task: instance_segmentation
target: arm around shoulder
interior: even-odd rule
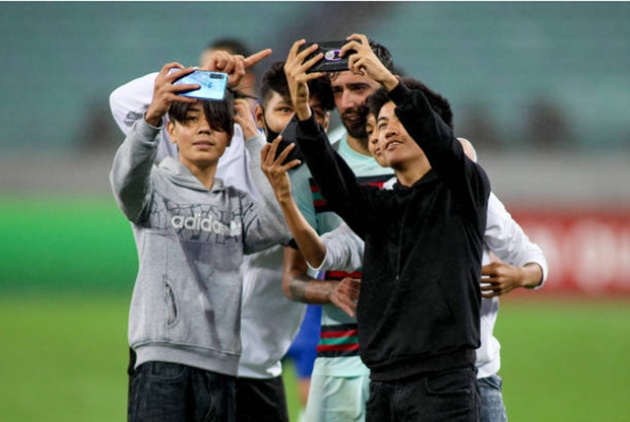
[[[131,81],[115,89],[110,95],[109,101],[112,114],[117,124],[124,134],[127,134],[134,122],[141,119],[151,102],[153,95],[153,89],[158,72],[154,72]]]

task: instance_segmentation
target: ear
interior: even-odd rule
[[[169,138],[171,143],[176,144],[177,144],[177,140],[175,136],[175,127],[176,123],[173,122],[169,119],[166,124],[167,134],[168,132]]]
[[[254,115],[257,127],[261,129],[265,130],[264,117],[263,109],[261,105],[257,104],[254,109]]]

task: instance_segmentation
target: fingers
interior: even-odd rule
[[[371,50],[367,36],[360,34],[355,33],[345,39],[349,41],[342,47],[341,52],[342,58],[348,50],[353,50],[357,52],[357,53],[368,48]]]
[[[179,95],[182,93],[200,88],[198,84],[175,84],[176,81],[193,72],[194,68],[190,67],[186,68],[179,63],[173,62],[165,65],[158,75],[155,81],[154,99],[160,98],[165,101],[171,102],[176,101],[180,102],[193,103],[197,101],[196,99]]]
[[[492,263],[482,266],[481,270],[481,274],[485,276],[496,276],[497,274],[497,270],[498,266],[497,263]]]
[[[346,39],[349,40],[353,40],[358,41],[363,44],[366,45],[370,44],[369,43],[369,41],[366,35],[357,33],[353,33],[353,34],[347,37]]]
[[[161,69],[159,73],[165,75],[169,73],[172,69],[185,69],[185,67],[181,64],[177,62],[172,62],[164,65],[162,69]]]
[[[348,298],[341,296],[337,296],[333,302],[334,304],[344,312],[351,317],[355,317],[355,312],[357,307],[356,303]]]
[[[234,104],[235,118],[238,117],[247,117],[247,115],[251,114],[249,108],[249,106],[246,99],[240,98],[239,98],[234,100]]]
[[[272,141],[269,153],[267,160],[268,164],[272,164],[272,163],[275,159],[275,158],[277,151],[278,146],[282,138],[282,135],[279,135]]]
[[[295,148],[295,144],[291,143],[292,144],[287,145],[278,156],[275,161],[275,165],[281,166],[283,162],[284,162],[291,151]]]
[[[298,51],[299,47],[304,44],[304,40],[301,40],[294,43],[285,65],[285,70],[288,70],[294,74],[304,73],[324,56],[321,52],[310,59],[305,61],[308,56],[318,50],[318,44],[313,44],[309,46],[301,51]]]
[[[348,304],[344,302],[340,302],[335,305],[339,308],[345,313],[349,316],[353,318],[355,317],[355,313],[352,307]]]
[[[296,56],[300,46],[306,43],[305,39],[301,39],[294,42],[290,50],[289,51],[288,57],[294,57]]]
[[[272,50],[269,48],[267,48],[251,55],[244,59],[244,65],[245,69],[246,69],[256,64],[266,58],[272,54]]]
[[[267,167],[266,165],[270,152],[271,144],[267,143],[268,144],[265,144],[261,150],[261,162],[263,165],[263,171],[267,172],[266,171]]]

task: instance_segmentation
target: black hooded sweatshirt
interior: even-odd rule
[[[426,154],[432,169],[411,187],[396,184],[391,191],[359,185],[353,172],[330,145],[325,133],[314,118],[298,123],[296,136],[306,162],[328,203],[365,242],[363,273],[357,315],[361,358],[371,371],[371,379],[377,381],[394,381],[421,374],[474,365],[476,349],[479,345],[479,312],[481,297],[479,283],[488,198],[490,191],[488,178],[481,167],[466,157],[460,143],[449,128],[431,108],[421,90],[410,90],[400,83],[389,95],[396,105],[395,113],[409,134]]]

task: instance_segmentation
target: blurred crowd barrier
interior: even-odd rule
[[[552,294],[578,294],[591,296],[614,295],[630,296],[630,208],[623,210],[585,209],[543,210],[512,210],[512,214],[532,240],[539,244],[545,253],[550,267],[548,281],[541,292]]]

